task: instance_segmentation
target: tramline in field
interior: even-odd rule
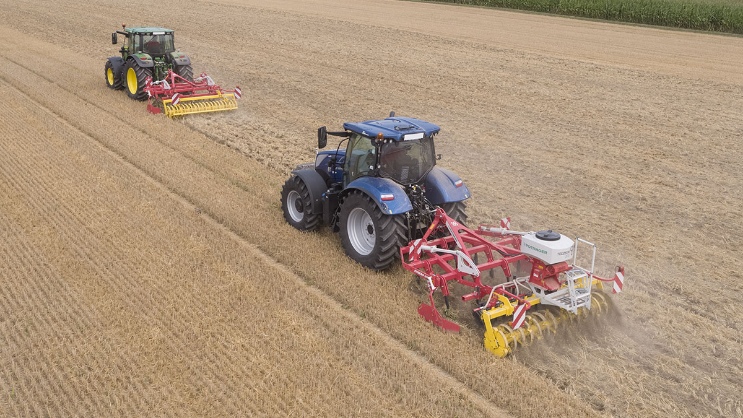
[[[223,89],[204,73],[194,80],[191,61],[188,56],[175,49],[173,30],[163,28],[149,27],[128,28],[122,24],[122,30],[112,33],[112,44],[118,44],[118,33],[125,37],[119,56],[107,58],[104,70],[105,79],[108,87],[115,90],[125,90],[130,98],[143,101],[149,100],[147,108],[151,113],[163,113],[170,117],[199,113],[216,112],[237,109],[237,100],[241,98],[242,92],[238,86],[233,90]]]

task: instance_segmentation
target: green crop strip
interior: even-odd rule
[[[743,34],[743,2],[734,0],[680,0],[676,1],[672,0],[431,0],[429,1],[480,6],[505,8],[615,21],[698,30]]]

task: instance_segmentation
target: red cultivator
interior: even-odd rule
[[[624,268],[619,266],[614,278],[602,278],[593,274],[596,251],[596,245],[579,238],[575,241],[553,231],[525,232],[510,231],[510,220],[502,219],[500,227],[482,226],[475,232],[451,218],[441,209],[437,209],[434,220],[422,238],[415,240],[400,250],[404,268],[427,281],[429,292],[429,303],[421,304],[418,311],[421,316],[444,330],[458,332],[460,327],[443,316],[435,306],[434,297],[436,290],[440,289],[448,309],[450,292],[449,285],[452,281],[475,290],[461,297],[465,301],[475,300],[478,306],[474,311],[485,326],[484,342],[487,349],[502,358],[510,353],[516,345],[530,341],[547,330],[554,330],[559,322],[574,315],[586,314],[593,306],[597,312],[606,309],[606,300],[601,292],[592,292],[593,287],[603,288],[602,283],[612,283],[612,291],[617,294],[621,291],[624,279]],[[577,266],[579,244],[593,248],[590,269]],[[500,268],[507,281],[493,285],[482,283],[483,272]],[[559,307],[559,314],[546,310],[527,314],[528,309],[537,304]],[[511,322],[494,325],[492,321],[502,317],[511,317]]]
[[[144,89],[149,96],[148,111],[155,114],[164,113],[170,117],[199,113],[223,111],[237,109],[237,100],[241,98],[241,91],[238,86],[233,90],[224,90],[207,75],[203,73],[197,78],[192,81],[185,79],[169,69],[167,75],[164,80],[154,81],[149,78]]]

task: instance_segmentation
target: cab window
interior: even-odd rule
[[[376,149],[371,139],[354,133],[349,140],[344,167],[346,175],[346,185],[357,178],[371,174],[374,170],[376,162]]]

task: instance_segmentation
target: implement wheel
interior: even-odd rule
[[[104,75],[106,82],[107,87],[116,90],[120,90],[124,88],[123,81],[120,73],[115,72],[111,61],[107,59],[104,70]]]
[[[405,215],[384,215],[375,202],[365,193],[358,191],[353,191],[342,203],[340,211],[340,231],[342,246],[349,257],[366,267],[376,270],[383,270],[389,267],[399,256],[399,249],[406,239]]]
[[[466,221],[468,217],[466,213],[466,205],[463,200],[459,202],[451,202],[442,204],[441,207],[447,214],[451,218],[457,221],[458,223],[466,225]]]
[[[313,214],[312,202],[308,188],[302,179],[297,176],[292,176],[284,184],[281,195],[282,201],[282,210],[286,221],[295,228],[301,231],[308,231],[317,229],[320,222],[320,214]]]
[[[174,69],[175,73],[179,75],[181,77],[189,81],[193,81],[193,71],[192,67],[189,63],[188,65],[179,66],[175,66]]]
[[[133,99],[142,101],[147,99],[147,93],[143,91],[147,78],[152,76],[152,69],[140,67],[134,59],[128,60],[125,68],[124,77],[126,85],[126,90],[129,97]]]

